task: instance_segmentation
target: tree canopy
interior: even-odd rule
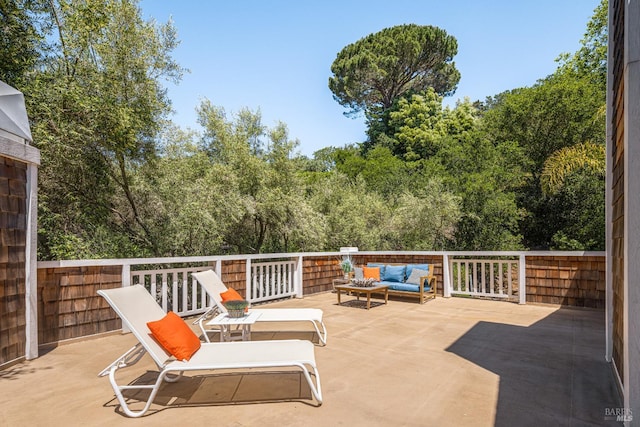
[[[336,140],[310,158],[297,153],[300,141],[290,138],[286,124],[264,125],[259,107],[230,112],[206,99],[197,107],[200,129],[184,130],[170,122],[170,104],[163,80],[178,82],[184,69],[171,57],[179,39],[171,22],[160,24],[142,19],[137,0],[8,0],[0,3],[0,20],[5,29],[0,35],[0,77],[25,93],[35,144],[43,155],[39,176],[39,259],[197,255],[335,250],[341,246],[357,246],[362,250],[429,250],[604,249],[604,120],[606,40],[606,0],[596,10],[577,53],[561,55],[558,70],[530,87],[515,88],[482,101],[461,100],[453,107],[443,106],[443,97],[454,92],[460,76],[452,60],[458,48],[455,38],[435,26],[403,25],[382,30],[344,48],[333,63],[329,84],[335,99],[353,112],[365,111],[369,140],[354,144]]]
[[[454,65],[453,58],[457,52],[457,40],[438,27],[410,24],[387,28],[363,38],[343,48],[338,54],[331,67],[333,75],[329,80],[329,87],[336,101],[353,112],[364,111],[366,115],[377,114],[390,108],[394,101],[405,93],[421,92],[431,87],[439,95],[451,95],[455,90],[461,75]]]

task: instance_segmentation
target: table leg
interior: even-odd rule
[[[387,305],[388,301],[388,288],[385,288],[385,305]]]
[[[242,340],[245,341],[250,341],[251,339],[251,325],[247,324],[248,325],[243,325],[242,334]]]
[[[371,294],[371,292],[367,292],[367,310],[371,309],[370,308]]]
[[[341,289],[336,289],[337,293],[338,305],[342,304],[341,303]]]

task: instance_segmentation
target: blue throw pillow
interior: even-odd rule
[[[384,273],[381,273],[381,281],[398,282],[404,282],[406,266],[402,265],[403,266],[398,266],[386,265],[384,269]]]
[[[407,278],[411,276],[412,270],[415,268],[422,270],[429,271],[429,264],[408,264],[406,267],[406,276]]]

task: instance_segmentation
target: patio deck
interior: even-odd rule
[[[18,364],[0,372],[2,398],[0,426],[90,425],[95,426],[139,425],[306,426],[443,426],[580,426],[621,425],[606,419],[605,409],[621,407],[611,368],[604,360],[604,312],[590,309],[566,309],[545,305],[526,305],[461,298],[438,298],[423,305],[391,298],[388,304],[365,309],[354,303],[337,306],[334,293],[325,293],[269,304],[274,307],[322,307],[329,335],[327,347],[316,347],[316,357],[321,377],[324,403],[317,408],[301,375],[283,372],[242,374],[232,372],[192,374],[173,384],[164,384],[146,417],[134,421],[121,414],[107,378],[99,378],[96,374],[136,342],[130,334],[115,333],[59,345],[34,360]],[[269,332],[281,328],[275,324],[255,324],[253,339],[288,338],[310,338],[307,325],[282,324],[286,332]],[[145,380],[153,376],[151,359],[146,355],[137,365],[118,374],[123,381]]]

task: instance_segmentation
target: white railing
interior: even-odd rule
[[[519,293],[519,284],[521,280],[519,277],[519,260],[490,259],[449,259],[450,293],[452,294],[500,298],[511,298],[515,296]]]
[[[247,295],[251,302],[259,302],[295,296],[296,294],[296,286],[295,279],[296,261],[292,260],[286,261],[277,261],[251,264],[251,273],[250,288],[247,289]]]
[[[210,268],[221,273],[223,262],[245,262],[244,275],[246,279],[246,297],[251,303],[261,302],[294,296],[303,297],[303,258],[308,257],[323,257],[340,261],[341,252],[318,252],[311,253],[265,254],[133,259],[113,259],[44,261],[38,262],[38,268],[71,268],[87,266],[122,266],[122,286],[140,283],[144,285],[157,299],[165,311],[172,310],[183,316],[195,315],[204,312],[210,305],[208,298],[192,279],[190,273]],[[382,258],[386,255],[441,257],[442,276],[438,280],[443,286],[443,297],[457,294],[508,299],[512,297],[522,304],[526,304],[526,258],[530,256],[604,256],[604,252],[487,252],[437,251],[361,252],[353,254],[357,256],[373,255]],[[155,267],[151,269],[135,270],[150,265]]]
[[[207,269],[202,267],[190,268],[175,268],[132,271],[130,275],[132,285],[141,284],[154,296],[165,312],[167,312],[171,310],[182,316],[187,316],[199,314],[205,312],[210,304],[209,298],[198,283],[191,277],[191,273]]]
[[[192,277],[191,273],[211,268],[215,271],[221,271],[219,263],[215,267],[209,266],[183,267],[179,268],[165,268],[159,267],[154,269],[130,271],[130,285],[141,284],[153,294],[164,311],[173,311],[182,316],[188,316],[200,314],[206,311],[212,304],[209,297]],[[297,260],[276,261],[252,263],[250,259],[246,259],[247,271],[251,272],[246,282],[246,299],[252,303],[262,302],[297,296],[302,286],[297,284],[296,276]]]

